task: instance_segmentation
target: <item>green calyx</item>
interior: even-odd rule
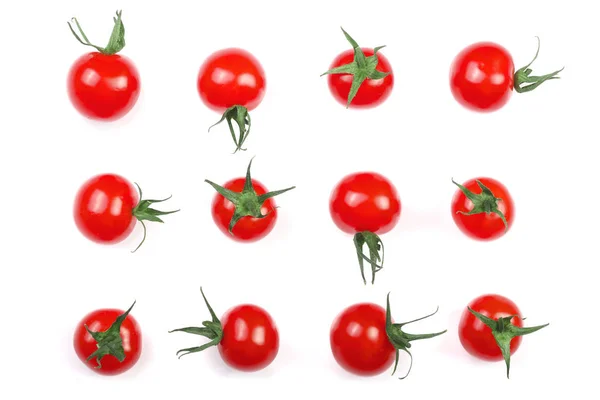
[[[549,74],[538,76],[530,76],[532,70],[530,67],[537,58],[540,50],[540,39],[536,36],[538,43],[537,51],[533,59],[530,63],[516,71],[514,75],[514,88],[516,92],[521,93],[529,92],[535,89],[547,80],[559,79],[558,73],[564,70],[564,67]]]
[[[237,222],[243,217],[264,218],[269,214],[263,215],[261,210],[264,202],[271,198],[295,188],[295,186],[280,190],[269,192],[262,195],[257,195],[254,189],[250,172],[253,158],[249,162],[247,169],[244,188],[241,192],[235,192],[218,185],[207,179],[204,181],[209,184],[220,194],[228,200],[232,202],[235,207],[234,213],[230,221],[229,228],[230,234],[233,234],[232,230]]]
[[[398,378],[402,380],[406,378],[409,374],[412,368],[412,355],[408,349],[411,348],[411,341],[431,338],[441,335],[448,330],[445,330],[437,333],[427,334],[410,334],[403,331],[402,328],[411,323],[423,320],[436,314],[438,309],[433,313],[423,317],[410,321],[402,323],[392,323],[391,311],[389,297],[389,292],[387,296],[386,317],[386,332],[389,340],[396,350],[396,357],[394,367],[392,374],[393,376],[396,371],[399,359],[399,352],[402,351],[406,352],[410,358],[410,364],[409,369],[405,376]]]
[[[122,11],[116,11],[116,17],[113,17],[114,25],[108,44],[104,47],[97,46],[91,43],[83,31],[79,23],[75,17],[72,18],[72,22],[76,25],[81,37],[77,34],[69,21],[68,25],[72,33],[78,41],[84,45],[93,47],[103,54],[108,55],[112,55],[121,51],[125,46],[125,41],[124,37],[125,33],[125,29],[121,17]]]
[[[170,199],[171,196],[161,200],[142,199],[142,191],[139,185],[135,183],[138,189],[140,201],[132,211],[133,216],[143,225],[143,238],[139,245],[131,252],[133,253],[137,251],[145,241],[147,230],[144,221],[149,221],[163,223],[165,222],[158,216],[166,215],[178,212],[181,210],[167,211],[161,211],[151,208],[151,205],[155,203],[160,203]]]
[[[374,233],[367,231],[363,231],[355,234],[353,239],[357,254],[362,278],[365,285],[367,284],[364,271],[364,263],[365,259],[371,266],[372,272],[372,279],[371,283],[374,284],[375,278],[375,274],[383,268],[384,254],[384,248],[383,243],[379,237],[379,236]],[[363,246],[366,244],[369,250],[369,258],[363,252]]]
[[[177,332],[183,332],[203,336],[209,339],[210,341],[201,346],[182,349],[175,354],[180,358],[185,355],[192,353],[200,352],[208,348],[219,344],[223,337],[223,329],[221,323],[208,302],[201,287],[200,289],[201,293],[212,319],[211,321],[205,321],[202,323],[203,327],[189,327],[172,330],[168,333]]]
[[[246,107],[235,105],[225,110],[220,120],[208,128],[209,132],[215,126],[226,120],[233,140],[236,146],[234,153],[240,150],[245,151],[246,149],[241,147],[250,133],[251,123],[250,115]],[[239,138],[236,138],[236,136],[232,121],[235,121],[238,126],[239,132]]]
[[[500,318],[497,320],[492,319],[480,313],[475,311],[469,307],[467,307],[470,312],[483,323],[491,329],[495,340],[502,353],[506,366],[507,378],[509,378],[510,366],[510,343],[514,337],[526,335],[537,331],[549,325],[548,324],[532,327],[523,328],[517,327],[511,323],[512,318],[520,318],[515,315]]]
[[[489,214],[494,213],[498,215],[502,220],[505,226],[505,231],[508,231],[508,223],[503,213],[498,209],[498,201],[502,201],[502,199],[495,197],[491,190],[478,180],[476,182],[482,191],[480,194],[476,194],[471,191],[462,185],[457,183],[452,179],[453,182],[473,204],[472,210],[468,212],[457,211],[457,213],[468,215],[473,215],[483,213]]]
[[[128,310],[117,318],[113,323],[106,331],[96,332],[90,330],[87,325],[83,325],[87,331],[97,343],[97,350],[85,359],[88,361],[95,357],[98,365],[95,367],[98,369],[102,368],[101,361],[102,358],[107,355],[112,355],[117,358],[119,362],[123,362],[125,358],[125,353],[122,340],[120,333],[120,329],[123,322],[126,319],[136,302],[134,302]]]
[[[338,67],[333,68],[322,74],[321,76],[329,74],[349,74],[353,75],[353,79],[347,102],[346,109],[350,106],[351,102],[356,95],[363,82],[367,79],[381,79],[386,77],[389,73],[379,72],[376,68],[378,64],[378,59],[377,52],[385,46],[380,46],[373,49],[374,53],[372,56],[366,57],[357,42],[342,28],[341,28],[346,38],[353,48],[354,54],[354,58],[352,62]]]

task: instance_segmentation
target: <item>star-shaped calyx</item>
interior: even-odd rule
[[[87,325],[83,325],[87,331],[97,343],[97,350],[87,357],[87,362],[95,357],[97,364],[96,368],[102,368],[101,361],[102,358],[107,355],[112,355],[117,358],[119,362],[123,362],[125,358],[125,351],[124,351],[122,338],[120,334],[120,329],[122,324],[129,314],[135,304],[135,301],[126,312],[119,316],[107,330],[95,332],[90,330]]]
[[[537,51],[533,59],[530,63],[516,71],[514,75],[514,88],[516,92],[521,93],[529,92],[535,89],[544,82],[549,80],[560,79],[558,75],[564,68],[564,67],[551,73],[540,76],[531,76],[532,70],[530,67],[537,58],[540,50],[540,39],[536,36],[538,43]]]
[[[248,165],[245,180],[244,189],[240,192],[235,192],[218,185],[208,179],[204,181],[213,187],[217,192],[223,196],[233,204],[235,208],[234,212],[229,224],[229,232],[233,234],[232,230],[237,222],[243,217],[264,218],[269,214],[262,214],[262,207],[265,201],[271,198],[295,188],[295,186],[280,190],[272,191],[258,196],[254,189],[250,172],[253,158]]]
[[[490,318],[468,307],[468,310],[478,319],[492,330],[492,334],[497,344],[501,351],[506,364],[507,379],[509,378],[510,366],[510,344],[513,338],[529,334],[537,331],[549,325],[548,324],[532,327],[523,328],[515,326],[510,322],[514,318],[519,318],[515,315],[500,318],[497,320]]]
[[[113,17],[114,25],[108,44],[104,47],[97,46],[91,43],[83,31],[77,19],[73,16],[72,21],[76,26],[81,36],[77,34],[69,22],[68,25],[72,33],[78,41],[84,45],[92,47],[99,51],[101,53],[107,55],[112,55],[121,51],[125,46],[125,29],[121,17],[122,11],[116,11],[116,17]]]
[[[437,333],[427,334],[410,334],[403,331],[402,328],[408,324],[422,320],[432,316],[436,314],[438,310],[431,314],[414,320],[402,323],[392,323],[391,311],[389,297],[389,292],[387,296],[386,315],[386,332],[389,340],[396,350],[395,362],[392,374],[393,375],[396,371],[399,359],[399,354],[400,350],[406,352],[410,358],[410,365],[406,375],[398,379],[403,379],[408,376],[412,367],[412,355],[408,349],[411,348],[411,341],[431,338],[441,335],[447,331],[445,330]]]
[[[189,327],[172,330],[168,333],[177,332],[183,332],[203,336],[209,339],[210,341],[201,346],[182,349],[175,354],[180,358],[185,355],[197,352],[200,352],[210,347],[218,345],[221,341],[223,337],[223,329],[221,323],[206,298],[201,287],[200,290],[203,298],[211,316],[212,320],[203,322],[201,327]]]
[[[486,187],[480,180],[476,180],[477,185],[481,188],[482,192],[479,194],[475,194],[464,186],[456,182],[452,178],[452,181],[473,204],[473,208],[469,212],[457,211],[457,213],[468,215],[472,215],[484,213],[488,214],[493,213],[497,214],[502,220],[505,226],[505,231],[508,230],[508,223],[503,213],[498,209],[498,202],[503,200],[501,198],[497,198],[488,187]]]
[[[366,57],[362,50],[355,40],[342,28],[341,28],[346,38],[351,45],[354,52],[354,58],[352,62],[338,67],[333,68],[320,75],[322,76],[329,74],[349,74],[353,75],[353,79],[346,106],[348,108],[352,100],[356,95],[363,82],[367,79],[384,79],[389,73],[382,72],[377,70],[378,60],[377,52],[386,46],[378,46],[373,49],[374,54],[372,56]]]

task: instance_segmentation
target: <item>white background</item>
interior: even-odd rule
[[[597,14],[590,9],[592,2],[508,1],[504,2],[460,1],[380,2],[322,1],[317,4],[251,1],[154,3],[152,2],[13,1],[3,7],[0,101],[1,250],[0,254],[1,354],[2,397],[29,398],[58,394],[65,399],[146,398],[150,396],[300,399],[316,393],[358,399],[397,395],[410,399],[434,396],[498,399],[508,395],[574,395],[577,390],[589,389],[597,353],[595,280],[591,277],[597,266],[598,187],[597,120],[599,102]],[[402,382],[386,373],[374,378],[357,378],[339,369],[329,350],[329,327],[338,312],[355,302],[372,301],[383,305],[390,290],[395,320],[414,319],[440,306],[437,316],[409,327],[415,334],[448,329],[444,336],[413,344],[413,373]],[[92,123],[77,114],[68,100],[65,81],[70,64],[87,49],[73,38],[65,22],[77,15],[90,40],[105,46],[112,28],[112,15],[122,7],[127,45],[122,53],[133,60],[141,73],[142,94],[132,113],[115,124]],[[329,218],[329,192],[346,173],[371,169],[390,177],[399,191],[403,209],[397,228],[384,236],[387,261],[374,286],[362,286],[351,237],[338,230]],[[148,239],[138,253],[130,253],[142,236],[140,225],[124,244],[107,248],[87,241],[77,230],[72,219],[73,198],[82,181],[101,172],[116,172],[140,184],[149,198],[174,195],[166,207],[183,209],[180,213],[164,217],[166,224],[149,226]],[[566,65],[561,80],[548,82],[532,93],[513,96],[505,108],[494,114],[477,114],[463,109],[452,99],[448,83],[449,64],[461,48],[480,40],[493,40],[511,50],[517,69],[530,61],[539,35],[543,44],[533,71],[545,74]],[[201,284],[218,315],[238,303],[251,302],[266,307],[278,324],[281,341],[280,354],[268,369],[251,375],[225,368],[215,349],[178,360],[175,351],[201,342],[193,335],[167,333],[169,329],[198,324],[208,317],[198,289]],[[197,69],[212,51],[231,46],[246,48],[257,56],[267,73],[267,95],[252,115],[253,127],[245,153],[231,154],[234,146],[224,124],[206,133],[219,116],[202,105],[196,90]],[[511,379],[506,380],[504,363],[485,363],[468,356],[459,343],[456,329],[460,313],[472,298],[488,292],[501,293],[517,302],[530,326],[550,322],[550,326],[526,338],[512,360]],[[82,365],[72,349],[72,335],[80,317],[99,307],[127,308],[135,298],[138,302],[132,312],[143,328],[145,352],[136,367],[117,377],[100,377]],[[214,191],[203,179],[221,182],[242,175],[254,154],[253,175],[272,190],[294,185],[298,188],[277,198],[279,221],[267,239],[251,245],[236,243],[219,232],[211,219],[210,206]],[[382,45],[396,75],[393,93],[381,107],[367,111],[345,110],[328,93],[326,78],[318,78],[338,53],[349,48],[340,29],[341,25],[364,47]],[[455,189],[451,177],[461,181],[477,176],[491,176],[503,182],[514,196],[517,216],[510,233],[493,243],[478,243],[463,236],[454,225],[449,206]],[[400,374],[409,366],[403,356]]]

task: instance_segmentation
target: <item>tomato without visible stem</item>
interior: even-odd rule
[[[503,360],[503,356],[499,347],[492,334],[492,330],[466,309],[463,312],[459,325],[459,337],[462,345],[468,353],[478,358],[489,361],[498,361]],[[522,318],[521,313],[517,306],[512,300],[500,295],[493,294],[479,297],[471,302],[468,306],[473,310],[493,319],[497,319],[515,315],[517,318],[512,318],[511,323],[517,327],[522,327]],[[518,349],[522,341],[522,336],[516,336],[510,343],[510,353],[512,354]]]
[[[201,287],[201,293],[211,317],[211,321],[204,321],[201,327],[188,327],[173,330],[169,332],[184,332],[206,337],[211,341],[198,347],[187,348],[177,351],[179,358],[185,355],[203,351],[213,346],[218,346],[219,353],[226,364],[241,371],[251,372],[263,369],[273,362],[279,351],[279,333],[273,320],[266,310],[255,305],[245,304],[237,306],[226,312],[221,321],[216,315],[205,296]]]
[[[277,219],[277,210],[273,199],[268,199],[262,205],[260,210],[264,217],[260,218],[249,216],[244,217],[239,220],[232,229],[232,233],[229,232],[229,225],[235,210],[235,205],[218,192],[214,197],[212,204],[212,212],[213,220],[221,231],[235,240],[242,242],[252,242],[260,240],[269,234],[274,227]],[[240,192],[244,189],[245,182],[245,178],[237,178],[226,182],[223,186],[224,188],[236,192]],[[252,179],[252,184],[257,195],[262,195],[268,192],[266,188],[260,181]]]
[[[205,105],[214,111],[223,112],[228,108],[237,105],[243,106],[250,111],[257,107],[263,99],[266,88],[266,78],[263,68],[259,62],[252,54],[245,50],[236,48],[231,48],[218,51],[209,56],[200,68],[197,81],[197,88],[201,98]]]
[[[504,235],[513,224],[515,213],[514,203],[511,195],[503,184],[492,178],[483,177],[469,180],[462,185],[470,194],[471,199],[459,188],[455,193],[451,205],[451,210],[454,221],[459,229],[469,237],[479,240],[494,240]],[[490,190],[491,195],[486,195],[484,190],[479,186],[478,181]],[[475,209],[477,214],[467,215]],[[507,224],[502,220],[502,214]]]
[[[114,375],[122,373],[128,370],[136,364],[140,357],[142,349],[142,335],[141,330],[137,322],[131,315],[127,315],[120,325],[114,323],[126,312],[116,309],[101,309],[92,312],[85,316],[78,325],[75,332],[73,342],[75,351],[79,359],[95,372],[105,375]],[[113,327],[112,337],[104,342],[98,341],[86,330],[86,326],[93,332],[104,332]],[[119,361],[115,354],[109,352],[114,350],[119,339],[122,350],[123,361]],[[102,355],[98,361],[99,354]],[[88,360],[95,352],[94,356]]]
[[[380,374],[389,368],[394,361],[395,349],[389,340],[386,333],[386,318],[385,311],[381,306],[370,303],[360,303],[347,308],[333,322],[330,333],[330,344],[333,355],[338,364],[349,372],[363,376],[370,376]]]
[[[91,119],[111,121],[121,118],[131,110],[138,100],[141,86],[139,73],[131,60],[116,53],[122,50],[125,45],[123,24],[121,18],[121,12],[117,12],[117,16],[110,40],[106,47],[100,47],[90,43],[74,17],[73,21],[79,31],[78,35],[69,22],[72,33],[80,43],[97,49],[98,51],[85,54],[78,59],[69,70],[67,81],[68,95],[74,107],[84,116]]]
[[[230,366],[239,370],[250,372],[260,370],[271,364],[278,354],[279,344],[279,334],[273,319],[263,308],[247,304],[238,306],[228,311],[221,319],[223,327],[223,337],[218,347],[222,359]]]
[[[394,77],[391,65],[386,57],[382,53],[377,53],[378,59],[376,70],[385,73],[390,73],[383,78],[375,79],[371,79],[367,78],[361,85],[350,104],[350,108],[370,108],[378,106],[386,100],[391,94],[394,83]],[[328,77],[328,86],[334,98],[341,104],[346,105],[350,91],[353,79],[353,75],[349,74],[330,74]],[[342,53],[336,57],[330,67],[332,69],[352,62],[354,58],[354,50],[349,50]],[[366,48],[362,48],[363,53],[367,58],[374,55],[373,49]]]
[[[162,222],[159,216],[173,213],[179,210],[164,212],[149,208],[154,203],[159,203],[169,199],[157,200],[140,200],[141,192],[137,194],[134,187],[127,179],[115,174],[102,174],[91,178],[82,185],[76,196],[74,204],[74,219],[77,227],[84,236],[97,243],[110,244],[121,242],[131,234],[137,220],[141,222],[144,228],[144,238],[136,250],[145,241],[146,230],[143,220],[158,222]]]

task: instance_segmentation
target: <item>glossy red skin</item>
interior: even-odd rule
[[[116,120],[127,114],[137,102],[140,92],[140,77],[135,65],[127,58],[117,54],[108,56],[98,52],[92,52],[83,55],[73,64],[68,74],[67,84],[69,97],[73,105],[81,114],[90,119],[110,121]]]
[[[331,193],[330,202],[330,213],[334,222],[342,231],[352,234],[363,231],[381,234],[388,232],[397,224],[401,211],[401,203],[395,188],[388,179],[378,173],[370,172],[361,172],[348,175],[341,180]]]
[[[265,237],[271,232],[275,225],[277,218],[277,213],[275,203],[273,198],[266,200],[261,209],[262,214],[267,216],[263,218],[244,217],[239,220],[232,230],[233,236],[229,231],[229,224],[235,209],[233,203],[225,198],[220,194],[216,193],[213,199],[212,206],[212,214],[214,222],[223,233],[234,240],[241,242],[255,242]],[[237,192],[241,192],[244,188],[245,178],[237,178],[227,182],[222,186],[227,189]],[[252,180],[256,194],[260,196],[268,192],[266,188],[260,181]]]
[[[381,52],[377,52],[378,62],[376,70],[383,72],[389,72],[390,74],[384,78],[375,80],[367,79],[363,82],[354,98],[350,104],[350,108],[371,108],[379,105],[385,101],[391,93],[394,82],[394,77],[391,65],[386,57]],[[334,98],[341,104],[346,106],[353,78],[352,74],[330,74],[328,77],[328,86]],[[354,54],[353,50],[347,50],[336,57],[330,67],[330,69],[344,65],[353,62],[354,58]],[[373,55],[373,49],[362,48],[364,55],[368,57]]]
[[[339,365],[347,371],[360,376],[371,376],[380,374],[388,369],[395,360],[395,350],[387,336],[385,328],[386,317],[384,309],[378,305],[370,303],[360,303],[347,308],[338,315],[331,326],[330,335],[330,343],[333,356]]]
[[[84,364],[95,372],[104,375],[115,375],[120,374],[128,370],[136,364],[140,357],[142,349],[142,334],[139,325],[130,313],[124,321],[121,326],[120,332],[125,352],[125,359],[121,363],[117,358],[112,355],[106,355],[101,360],[102,368],[97,368],[96,358],[86,361],[87,357],[97,350],[97,343],[89,333],[85,330],[84,323],[91,331],[104,331],[108,329],[118,317],[125,312],[117,309],[102,309],[91,312],[82,319],[78,325],[74,334],[73,342],[75,351],[78,357]]]
[[[136,219],[133,215],[133,210],[139,201],[139,195],[131,183],[121,176],[113,174],[103,174],[91,178],[82,185],[76,196],[74,204],[74,217],[76,225],[83,235],[94,242],[106,244],[112,244],[120,242],[130,235],[135,226]]]
[[[463,214],[458,214],[457,211],[468,212],[472,209],[472,202],[458,189],[454,195],[451,206],[451,210],[454,221],[460,230],[468,236],[474,239],[487,241],[496,239],[502,236],[506,233],[506,228],[501,218],[495,212],[488,215],[484,213],[467,216]],[[505,186],[498,181],[491,178],[481,177],[470,180],[462,184],[468,189],[477,194],[481,193],[481,190],[477,184],[476,179],[480,180],[484,185],[490,189],[495,196],[503,200],[498,202],[498,209],[504,214],[508,224],[508,229],[510,229],[514,220],[515,210],[513,199]]]
[[[279,351],[279,336],[277,328],[271,316],[261,307],[246,304],[238,306],[228,311],[221,319],[223,330],[223,337],[218,347],[221,357],[229,366],[245,372],[253,372],[263,369],[273,362]]]
[[[497,44],[489,42],[480,42],[467,47],[456,56],[451,67],[450,78],[451,91],[457,101],[468,109],[481,112],[490,112],[498,110],[506,104],[511,97],[514,86],[514,76],[515,70],[513,60],[509,52],[503,47]]]
[[[491,329],[484,324],[465,308],[462,314],[459,326],[459,337],[462,345],[468,353],[480,359],[488,361],[499,361],[504,359],[500,350],[493,337]],[[503,296],[494,294],[487,294],[479,297],[473,300],[469,305],[473,310],[493,319],[515,315],[519,318],[512,318],[511,323],[518,327],[522,327],[522,316],[520,311],[515,303],[509,299]],[[522,335],[512,339],[510,346],[511,355],[518,349],[522,341]]]
[[[228,48],[216,52],[209,56],[200,68],[197,80],[197,89],[204,104],[211,109],[218,112],[224,112],[227,108],[237,105],[244,106],[250,111],[257,107],[263,99],[266,88],[266,79],[264,70],[260,63],[252,54],[245,50],[236,48]]]

